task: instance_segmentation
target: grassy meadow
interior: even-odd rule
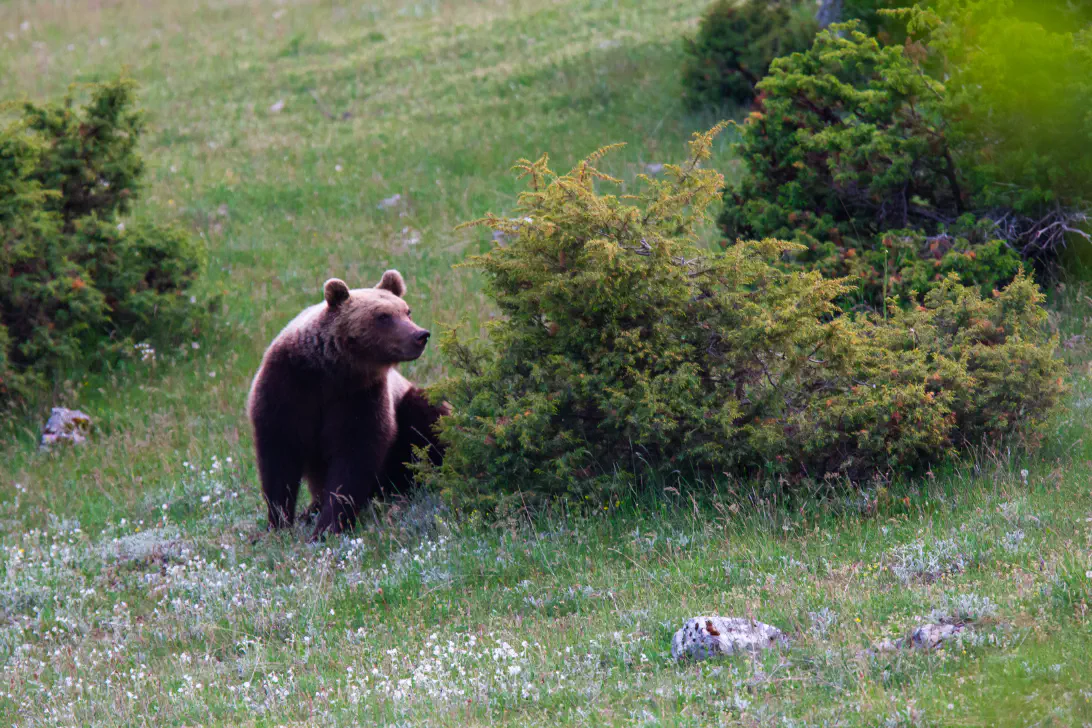
[[[517,522],[487,523],[453,514],[426,495],[373,510],[356,533],[309,547],[305,531],[268,536],[243,408],[247,387],[267,342],[336,275],[354,286],[372,285],[389,266],[405,274],[416,321],[436,331],[461,320],[475,330],[493,314],[473,274],[451,266],[490,245],[487,233],[453,230],[459,222],[511,209],[520,186],[508,169],[516,159],[548,152],[559,170],[607,142],[628,142],[604,169],[629,181],[649,165],[681,159],[689,135],[717,120],[684,112],[679,85],[680,38],[693,28],[706,0],[441,0],[361,3],[239,0],[8,0],[0,4],[0,102],[57,98],[71,85],[107,79],[123,70],[138,81],[146,115],[146,189],[131,217],[178,220],[209,241],[208,288],[220,301],[219,327],[211,335],[150,357],[137,353],[104,372],[59,383],[54,401],[88,411],[98,426],[92,442],[79,450],[36,451],[46,408],[25,414],[0,432],[0,723],[14,725],[413,725],[1092,726],[1092,437],[1087,335],[1092,335],[1092,300],[1078,282],[1052,293],[1052,321],[1073,371],[1071,395],[1037,455],[1002,446],[908,483],[820,493],[808,503],[771,502],[758,484],[666,482],[634,486],[630,497]],[[754,617],[785,629],[793,646],[788,651],[682,666],[670,660],[670,636],[690,616],[713,614]],[[970,622],[963,639],[935,652],[863,653],[871,645],[942,617]],[[403,371],[426,384],[443,375],[443,359],[433,347]],[[731,176],[730,137],[723,136],[712,165]]]

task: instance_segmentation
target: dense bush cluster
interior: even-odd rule
[[[695,37],[685,39],[686,61],[683,68],[683,79],[687,102],[692,107],[718,107],[727,103],[746,104],[754,97],[756,84],[765,76],[773,59],[809,47],[817,29],[814,13],[814,4],[800,0],[717,0],[706,10]]]
[[[59,105],[26,104],[22,118],[0,131],[0,407],[31,396],[64,367],[89,364],[131,343],[133,338],[155,338],[195,330],[207,316],[191,299],[194,285],[205,268],[205,250],[199,242],[179,229],[142,223],[126,223],[121,218],[137,197],[143,166],[137,150],[142,118],[133,108],[133,85],[121,80],[94,88],[88,105],[75,109],[71,97]]]
[[[1042,297],[1034,283],[1019,272],[1009,287],[985,297],[949,276],[905,309],[893,308],[889,316],[841,314],[835,302],[847,293],[846,284],[815,271],[785,271],[774,263],[800,246],[775,240],[743,243],[717,255],[702,247],[693,230],[720,192],[723,178],[699,165],[708,157],[713,131],[696,137],[688,163],[666,167],[663,179],[642,178],[638,195],[619,198],[596,190],[615,181],[594,167],[600,151],[565,175],[554,176],[543,159],[520,163],[530,182],[514,219],[490,216],[479,222],[501,232],[504,242],[470,263],[484,272],[488,291],[505,317],[491,324],[484,346],[470,346],[452,333],[442,345],[455,375],[438,388],[455,412],[443,421],[441,436],[447,447],[443,465],[426,473],[430,482],[464,505],[534,504],[558,496],[604,495],[621,474],[674,471],[780,476],[788,483],[828,476],[857,478],[879,471],[912,469],[967,444],[1007,435],[1035,439],[1044,415],[1055,404],[1062,388],[1061,366],[1043,329]]]
[[[715,0],[703,14],[696,35],[684,39],[685,59],[682,70],[685,98],[690,108],[718,108],[728,103],[747,104],[755,98],[757,83],[765,77],[773,59],[809,49],[820,26],[815,0]],[[861,28],[884,43],[902,43],[906,37],[906,21],[885,11],[896,10],[914,4],[908,0],[844,0],[833,7],[819,10],[823,23],[857,20]]]
[[[888,294],[925,293],[954,272],[966,283],[987,292],[1012,280],[1023,259],[1035,261],[1043,254],[1053,254],[1083,213],[1060,207],[1063,186],[1073,183],[1067,206],[1077,201],[1084,158],[1075,153],[1072,163],[1056,163],[1020,140],[1027,133],[1003,128],[1017,119],[988,104],[968,64],[957,75],[963,80],[945,85],[928,76],[918,62],[927,54],[923,46],[885,46],[850,24],[819,33],[811,50],[775,61],[770,75],[759,86],[763,97],[742,126],[738,151],[747,168],[738,185],[727,191],[720,223],[728,241],[772,236],[800,242],[806,249],[792,260],[806,267],[854,279],[858,300],[877,308]],[[1088,123],[1085,116],[1073,113],[1068,119]],[[1012,141],[1012,154],[1001,148]],[[953,107],[976,110],[954,113]]]
[[[942,87],[921,73],[899,47],[885,47],[866,34],[854,30],[845,37],[824,30],[808,52],[780,60],[775,71],[762,82],[763,98],[741,128],[742,140],[738,147],[748,172],[739,187],[729,191],[730,204],[722,219],[731,237],[749,237],[757,233],[813,240],[817,238],[868,237],[887,229],[925,226],[956,219],[964,210],[965,196],[951,158],[951,151],[935,100]]]
[[[989,290],[1010,280],[1018,267],[1019,256],[989,238],[989,227],[983,228],[968,211],[967,183],[957,168],[939,104],[943,86],[922,73],[899,46],[886,46],[850,26],[842,36],[834,31],[822,31],[809,51],[779,60],[772,74],[762,81],[763,99],[742,126],[738,150],[747,170],[738,185],[727,191],[720,223],[728,241],[771,236],[800,242],[806,249],[794,257],[795,262],[831,275],[852,277],[860,295],[870,304],[880,304],[887,293],[904,295],[913,290],[924,292],[951,272],[961,272],[964,281]]]

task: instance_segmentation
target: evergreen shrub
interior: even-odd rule
[[[158,340],[183,334],[194,335],[208,320],[208,309],[195,302],[195,288],[207,262],[202,242],[177,227],[127,222],[121,218],[137,199],[143,165],[137,149],[143,120],[134,106],[134,85],[120,80],[94,87],[86,107],[76,108],[70,95],[61,104],[26,104],[21,118],[0,130],[0,408],[35,397],[66,368],[92,365],[131,346],[134,340]]]
[[[963,282],[988,292],[1009,282],[1022,263],[1048,271],[1069,239],[1092,241],[1087,230],[1092,174],[1087,155],[1078,152],[1092,137],[1086,103],[1092,103],[1092,47],[1073,35],[1053,34],[1033,23],[990,14],[992,32],[972,43],[962,36],[978,17],[969,11],[947,22],[931,11],[907,11],[912,30],[932,35],[930,45],[885,46],[850,23],[820,32],[809,51],[777,60],[759,87],[762,96],[741,127],[737,150],[745,168],[739,183],[726,191],[720,223],[728,242],[771,236],[799,242],[806,248],[789,262],[853,279],[857,289],[849,302],[877,308],[889,294],[925,293],[955,271]],[[1047,72],[1021,72],[1001,46],[1016,48],[1026,62]],[[945,68],[949,79],[943,84],[926,71]]]
[[[737,148],[746,170],[738,185],[725,193],[725,207],[718,221],[728,241],[772,236],[797,241],[805,247],[791,262],[837,276],[850,276],[857,287],[853,299],[875,307],[881,306],[887,294],[925,293],[956,271],[964,282],[987,292],[1012,280],[1022,258],[1009,242],[998,240],[996,225],[975,215],[975,188],[960,168],[944,115],[944,86],[924,73],[902,46],[885,46],[850,23],[819,33],[811,50],[776,62],[770,75],[761,83],[762,101],[740,127],[741,139]]]
[[[718,0],[705,11],[695,36],[684,40],[686,55],[683,71],[683,81],[687,103],[693,108],[719,107],[727,103],[746,104],[754,98],[756,84],[766,75],[772,59],[808,48],[817,30],[813,3],[790,0]]]
[[[441,467],[423,466],[425,479],[464,508],[538,505],[553,498],[605,497],[629,476],[674,472],[780,477],[788,486],[806,479],[853,478],[918,468],[985,439],[1016,438],[1034,444],[1063,387],[1055,340],[1045,335],[1042,296],[1032,280],[1018,271],[1010,285],[986,296],[948,276],[921,298],[883,314],[843,314],[836,305],[850,285],[815,271],[785,270],[776,262],[801,246],[771,239],[741,243],[721,253],[710,252],[695,232],[724,185],[722,175],[702,167],[717,129],[695,137],[687,163],[667,166],[661,179],[640,176],[638,192],[620,197],[600,189],[619,183],[596,168],[602,149],[562,176],[549,171],[546,158],[518,163],[529,184],[512,219],[490,215],[476,223],[500,232],[500,243],[467,263],[483,272],[488,293],[504,316],[488,325],[486,340],[474,344],[449,331],[441,345],[453,374],[435,392],[454,407],[440,427],[446,450]]]
[[[691,108],[718,108],[726,104],[749,104],[756,95],[756,84],[766,76],[773,59],[809,49],[819,28],[816,3],[811,0],[715,0],[704,12],[695,35],[684,39],[685,60],[682,70],[686,101]],[[912,4],[909,0],[844,0],[839,17],[845,20],[857,20],[863,30],[885,44],[900,43],[906,39],[906,22],[900,18],[884,11],[900,9]]]
[[[883,44],[896,44],[904,42],[906,38],[906,24],[886,11],[901,9],[915,4],[913,0],[843,0],[840,22],[857,20],[862,31],[875,37]]]

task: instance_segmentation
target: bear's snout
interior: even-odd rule
[[[426,347],[428,341],[431,335],[430,331],[419,327],[409,322],[410,330],[406,332],[406,337],[403,341],[404,361],[412,360],[416,359],[422,355]]]

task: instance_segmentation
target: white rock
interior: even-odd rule
[[[781,630],[765,623],[737,617],[702,616],[689,619],[675,635],[672,641],[672,657],[677,660],[685,658],[704,659],[712,656],[737,654],[742,652],[753,653],[787,644],[787,640]]]
[[[80,411],[57,407],[51,410],[51,415],[43,429],[40,447],[44,449],[49,447],[57,442],[65,441],[80,445],[85,442],[90,431],[92,422],[91,417]]]
[[[285,102],[282,98],[274,103],[268,108],[271,113],[278,113],[285,108]]]

